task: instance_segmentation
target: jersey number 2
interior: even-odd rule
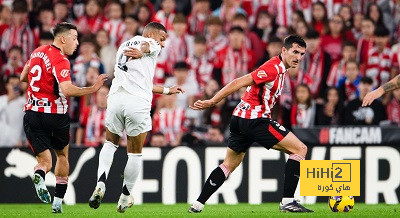
[[[35,65],[35,67],[34,65],[30,71],[30,73],[35,74],[36,74],[37,71],[37,75],[32,77],[31,80],[30,85],[32,89],[32,91],[37,92],[38,92],[40,88],[33,85],[36,81],[40,80],[42,72],[42,70],[40,66],[39,65]]]

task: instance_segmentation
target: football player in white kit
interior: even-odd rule
[[[142,148],[148,131],[152,129],[150,113],[153,93],[166,94],[177,94],[183,92],[182,88],[175,86],[170,88],[166,88],[158,86],[153,86],[153,80],[157,58],[165,41],[168,33],[162,24],[155,22],[151,22],[144,29],[142,36],[136,36],[120,45],[116,57],[115,74],[109,94],[105,121],[106,129],[106,140],[99,154],[99,163],[97,177],[97,185],[89,201],[89,206],[95,209],[99,207],[105,192],[105,182],[108,176],[113,160],[114,154],[118,147],[119,141],[123,131],[126,131],[128,141],[127,148],[128,160],[124,172],[122,192],[119,199],[117,207],[117,211],[122,213],[133,204],[133,199],[131,195],[135,182],[142,167]]]

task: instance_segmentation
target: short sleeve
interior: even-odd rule
[[[258,84],[264,83],[271,82],[275,80],[278,74],[278,66],[270,64],[264,64],[257,69],[250,73],[255,83]]]
[[[64,58],[63,60],[59,62],[55,65],[54,66],[53,70],[53,74],[57,79],[59,83],[66,81],[71,81],[70,70],[70,64],[68,60],[69,59]]]

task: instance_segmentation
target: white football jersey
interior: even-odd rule
[[[115,78],[113,79],[111,88],[109,94],[110,95],[118,91],[118,87],[122,87],[131,94],[145,99],[148,104],[146,105],[140,105],[141,109],[143,107],[150,109],[153,95],[152,93],[153,85],[153,79],[155,71],[157,57],[161,51],[161,47],[158,42],[153,39],[140,36],[136,36],[120,45],[116,55],[116,63],[114,69],[114,74]],[[129,58],[123,54],[123,51],[131,47],[135,48],[140,50],[141,45],[144,41],[150,44],[150,53],[145,53],[142,58],[129,60]]]

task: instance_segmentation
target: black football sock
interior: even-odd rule
[[[288,159],[287,164],[286,162],[285,176],[284,185],[283,198],[293,198],[294,196],[295,190],[296,190],[300,175],[300,162],[297,160],[292,159]]]
[[[57,197],[63,199],[66,192],[67,186],[69,185],[65,184],[56,184],[55,193],[55,197]]]
[[[127,188],[125,184],[122,189],[122,193],[127,196],[131,195],[130,194],[130,193]]]
[[[66,177],[56,176],[56,182],[55,193],[55,197],[57,197],[63,199],[66,192],[66,191],[68,184],[68,177]]]
[[[43,170],[39,169],[38,169],[33,173],[37,174],[36,173],[40,175],[43,179],[44,181],[45,179],[45,172]]]
[[[218,190],[218,189],[224,182],[229,175],[230,173],[228,169],[222,164],[220,166],[214,169],[208,178],[204,185],[201,193],[197,200],[199,202],[203,204],[205,204],[205,203],[214,192]]]

